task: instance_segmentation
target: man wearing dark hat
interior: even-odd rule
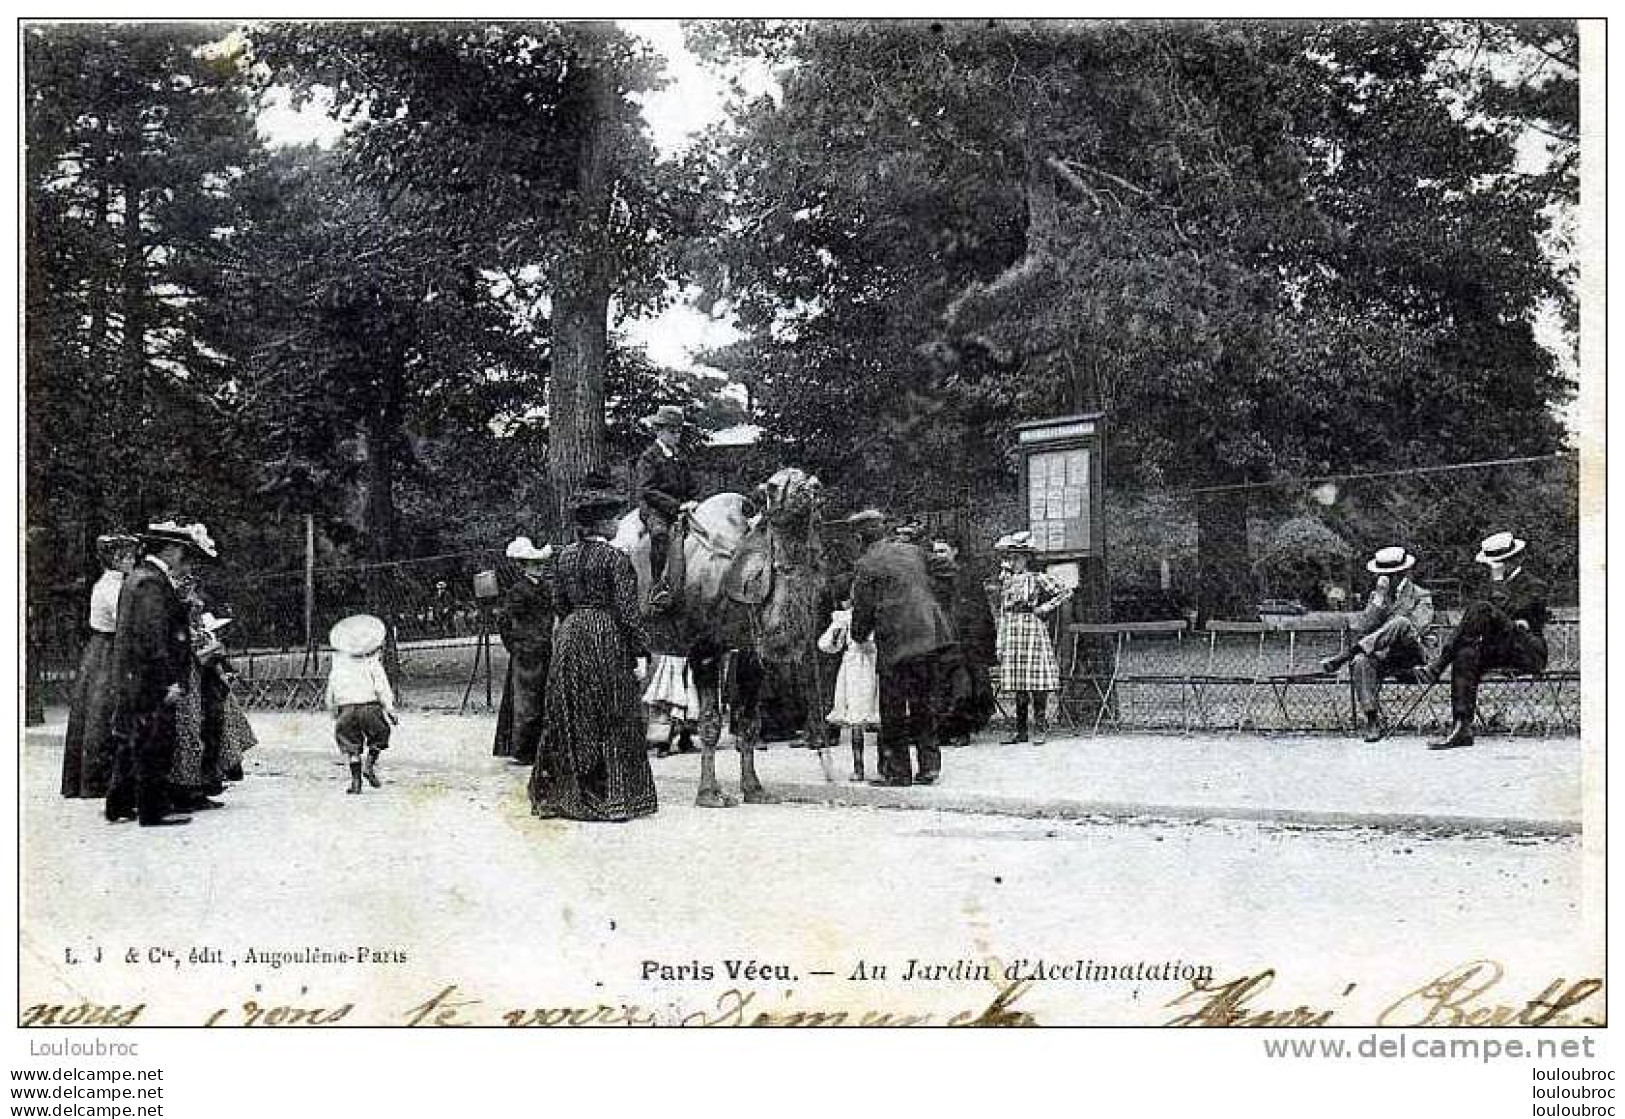
[[[931,700],[939,657],[956,642],[952,623],[935,596],[922,549],[886,536],[884,515],[872,508],[848,518],[865,548],[856,565],[852,595],[851,641],[862,642],[873,636],[876,644],[880,710],[879,777],[871,783],[894,786],[933,783],[941,773],[941,757]],[[918,759],[917,775],[908,751],[912,739]]]
[[[1523,674],[1537,674],[1545,670],[1549,653],[1543,631],[1548,617],[1548,585],[1519,560],[1528,543],[1503,530],[1484,539],[1475,560],[1488,568],[1489,585],[1483,598],[1468,605],[1457,628],[1424,671],[1428,680],[1439,680],[1446,668],[1450,669],[1453,723],[1449,733],[1442,739],[1429,743],[1429,749],[1442,750],[1471,746],[1479,683],[1489,670],[1500,668]]]
[[[694,507],[698,494],[698,484],[682,446],[682,436],[685,425],[682,409],[668,404],[640,421],[654,433],[654,440],[637,459],[634,468],[634,485],[641,518],[650,539],[650,560],[652,583],[650,602],[657,611],[669,608],[672,602],[672,590],[667,579],[667,565],[673,531],[683,513]]]
[[[1321,660],[1322,671],[1334,673],[1347,663],[1358,706],[1365,724],[1365,741],[1377,741],[1382,732],[1378,698],[1384,677],[1404,677],[1426,663],[1420,636],[1431,623],[1434,612],[1431,592],[1415,583],[1410,573],[1418,560],[1402,546],[1390,546],[1378,550],[1365,567],[1378,578],[1365,609],[1355,616],[1349,629],[1355,636],[1344,652]]]
[[[970,734],[985,727],[996,709],[990,671],[997,662],[997,627],[983,582],[968,568],[961,566],[959,541],[940,534],[933,539],[927,562],[936,595],[954,626],[956,643],[941,656],[936,706],[940,735],[956,746],[968,745]]]
[[[104,813],[111,822],[135,817],[143,827],[189,823],[190,817],[173,816],[168,777],[177,744],[176,710],[187,687],[192,649],[189,614],[178,586],[200,562],[217,558],[217,550],[204,525],[168,521],[150,526],[141,536],[149,551],[125,579],[119,600],[112,658],[113,685],[115,689],[114,764]]]

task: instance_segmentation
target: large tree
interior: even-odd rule
[[[252,244],[257,267],[239,279],[239,299],[255,309],[254,345],[242,389],[242,408],[264,464],[264,492],[291,510],[342,515],[343,496],[358,472],[363,496],[362,526],[366,551],[373,559],[395,559],[402,551],[396,492],[407,476],[424,474],[416,441],[437,438],[479,446],[492,425],[523,410],[539,394],[546,353],[457,243],[447,238],[434,209],[408,190],[386,198],[355,167],[353,154],[343,147],[332,154],[305,148],[282,154],[256,187],[276,201]]]
[[[751,338],[735,357],[760,367],[768,412],[801,410],[788,435],[799,451],[870,486],[906,475],[938,478],[968,451],[937,455],[936,438],[969,448],[987,422],[1079,408],[1109,412],[1112,476],[1129,484],[1241,483],[1335,468],[1426,463],[1552,450],[1562,435],[1551,408],[1566,391],[1551,355],[1534,340],[1538,311],[1565,291],[1542,245],[1562,182],[1520,160],[1523,100],[1505,95],[1507,68],[1474,59],[1480,29],[1472,24],[928,23],[808,24],[790,45],[779,98],[759,98],[712,145],[726,204],[739,215],[713,242],[714,282],[735,299]],[[1217,609],[1239,609],[1242,509],[1234,499],[1203,503],[1203,535],[1212,558],[1208,595]],[[1540,113],[1562,117],[1562,93],[1540,97]],[[1490,49],[1511,50],[1513,30],[1495,28]],[[1543,31],[1523,26],[1517,34],[1548,47]]]
[[[60,25],[25,29],[26,243],[28,492],[31,522],[52,526],[49,547],[89,557],[96,533],[174,511],[210,516],[238,506],[249,464],[224,432],[240,353],[239,317],[222,296],[226,277],[243,265],[236,238],[249,220],[234,187],[261,159],[248,96],[233,66],[211,48],[221,30],[201,25],[132,26]]]
[[[583,474],[604,464],[605,373],[612,313],[633,314],[661,303],[673,261],[671,236],[685,209],[685,187],[657,166],[635,98],[657,82],[657,61],[637,42],[607,23],[278,25],[252,32],[255,56],[268,66],[271,79],[303,91],[326,89],[335,112],[350,122],[350,144],[363,175],[387,200],[408,191],[433,215],[443,235],[480,269],[500,272],[523,301],[540,303],[551,344],[547,399],[548,455],[556,498],[561,504]]]

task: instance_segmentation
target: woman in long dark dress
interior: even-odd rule
[[[656,790],[645,746],[640,684],[635,665],[648,656],[648,643],[640,617],[636,578],[630,559],[608,543],[626,499],[602,475],[589,475],[571,501],[579,539],[561,550],[554,565],[554,606],[562,619],[555,633],[546,691],[546,726],[529,786],[534,815],[596,821],[625,821],[657,811]]]
[[[134,566],[138,542],[134,537],[114,534],[98,537],[97,551],[104,570],[91,592],[89,615],[90,631],[76,675],[66,733],[61,788],[64,798],[104,798],[107,793],[113,753],[111,733],[115,695],[111,675],[113,638],[116,627],[118,601],[125,574]]]

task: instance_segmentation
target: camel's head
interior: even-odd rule
[[[787,467],[779,470],[755,489],[755,503],[765,519],[775,527],[786,528],[815,524],[822,501],[822,485],[818,478],[794,467]]]

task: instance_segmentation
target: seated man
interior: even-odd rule
[[[1479,682],[1488,671],[1499,668],[1535,675],[1546,669],[1548,653],[1544,630],[1548,615],[1546,582],[1513,560],[1526,548],[1526,542],[1507,531],[1486,537],[1475,560],[1488,567],[1490,581],[1483,598],[1468,605],[1459,625],[1424,671],[1430,681],[1440,679],[1446,667],[1450,668],[1453,725],[1444,739],[1429,743],[1429,749],[1440,750],[1471,746]]]
[[[655,441],[635,460],[634,485],[641,518],[650,538],[651,606],[657,611],[671,608],[672,590],[666,577],[672,531],[683,513],[694,508],[698,492],[698,484],[682,447],[682,435],[685,422],[681,408],[668,405],[643,418],[642,423],[653,431]]]
[[[1404,677],[1422,667],[1426,659],[1420,636],[1433,619],[1432,593],[1415,583],[1409,573],[1418,560],[1401,545],[1379,549],[1365,567],[1378,578],[1365,609],[1358,614],[1349,629],[1357,635],[1345,652],[1321,660],[1321,670],[1332,674],[1347,663],[1361,715],[1365,723],[1365,741],[1376,741],[1381,735],[1378,694],[1384,677]],[[1393,587],[1392,580],[1397,577],[1400,583]]]

